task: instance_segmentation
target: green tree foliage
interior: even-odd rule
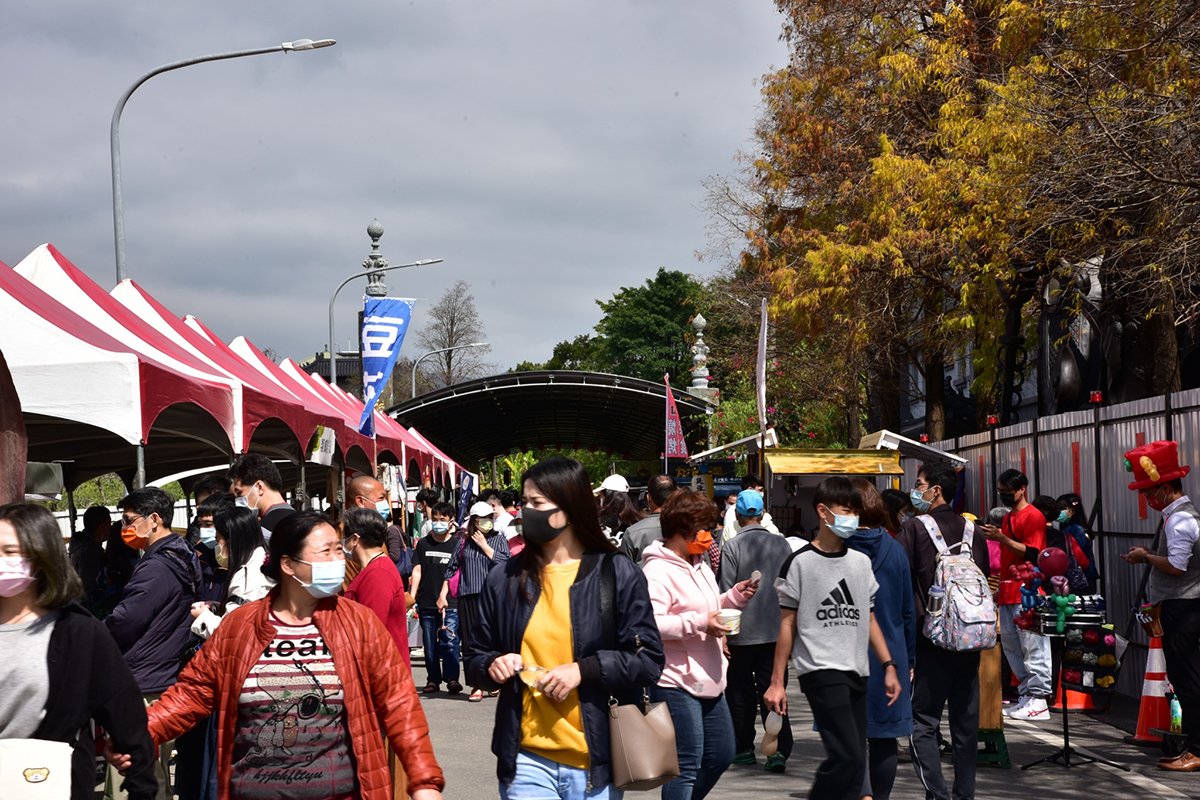
[[[1095,4],[1064,0],[983,0],[925,3],[894,0],[778,0],[791,57],[787,66],[765,77],[756,151],[741,188],[722,187],[725,218],[741,221],[745,244],[734,275],[759,277],[769,283],[774,325],[798,344],[774,353],[789,374],[795,365],[795,387],[846,408],[848,441],[872,404],[893,415],[903,372],[914,366],[928,381],[926,430],[936,438],[944,432],[941,395],[943,366],[953,357],[973,356],[980,414],[993,410],[1005,294],[1021,283],[1038,287],[1023,316],[1036,320],[1040,295],[1063,277],[1064,265],[1101,258],[1107,312],[1127,323],[1127,341],[1138,343],[1148,365],[1137,381],[1143,393],[1162,392],[1179,383],[1173,325],[1200,319],[1200,289],[1195,262],[1199,232],[1200,20],[1195,3],[1137,0]]]
[[[604,315],[596,327],[594,365],[604,371],[660,382],[664,374],[670,374],[676,385],[683,385],[691,363],[690,343],[691,339],[690,321],[697,312],[702,286],[686,273],[660,268],[654,277],[641,286],[621,288],[609,301],[598,301]]]

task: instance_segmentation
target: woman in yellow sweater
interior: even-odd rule
[[[611,786],[607,705],[611,696],[631,702],[657,681],[663,665],[663,652],[642,570],[615,550],[601,531],[588,477],[580,463],[556,456],[534,466],[522,478],[524,552],[490,572],[480,598],[480,622],[464,641],[467,676],[472,685],[501,690],[492,742],[502,798],[619,798],[622,794]],[[601,609],[601,582],[606,571],[614,584],[612,637],[606,636]]]

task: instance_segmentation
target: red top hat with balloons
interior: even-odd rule
[[[1190,466],[1179,464],[1177,441],[1162,440],[1139,446],[1125,453],[1126,470],[1132,472],[1135,480],[1129,484],[1129,489],[1136,490],[1147,489],[1165,482],[1186,476],[1190,471]]]

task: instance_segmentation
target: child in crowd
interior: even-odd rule
[[[845,540],[858,531],[861,502],[851,482],[845,477],[831,476],[818,485],[813,504],[822,524],[815,538],[787,559],[775,584],[782,612],[771,683],[764,697],[769,708],[782,716],[788,712],[785,682],[789,656],[799,676],[800,685],[807,698],[827,752],[826,760],[820,765],[808,797],[818,800],[858,796],[866,765],[866,703],[869,645],[884,669],[884,687],[889,706],[898,698],[902,688],[883,634],[872,610],[877,585],[868,556],[847,548]]]

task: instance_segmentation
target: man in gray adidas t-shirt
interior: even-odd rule
[[[827,478],[817,487],[813,503],[822,525],[815,539],[789,558],[775,584],[782,613],[771,684],[764,697],[769,708],[779,714],[787,714],[785,678],[789,656],[796,670],[828,755],[818,769],[809,797],[818,799],[857,796],[866,764],[866,678],[869,673],[867,646],[873,648],[885,672],[884,683],[889,705],[900,695],[901,685],[883,635],[871,611],[877,586],[869,559],[861,553],[847,549],[844,540],[857,531],[862,502],[850,481],[841,475]]]

